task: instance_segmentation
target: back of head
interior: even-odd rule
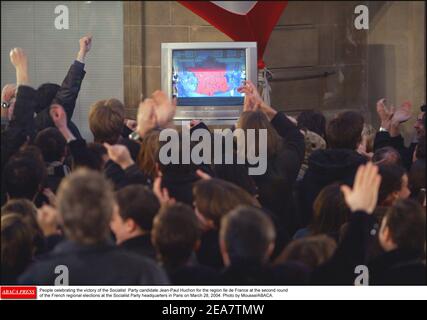
[[[106,240],[109,235],[109,225],[113,211],[114,201],[114,196],[112,186],[101,173],[84,169],[80,169],[63,179],[58,190],[57,197],[57,203],[58,211],[63,220],[65,234],[67,238],[75,242],[85,245],[100,243]]]
[[[326,119],[324,115],[320,112],[310,110],[308,111],[304,111],[299,114],[297,118],[298,127],[301,129],[305,129],[315,133],[322,137],[323,138],[325,137],[326,125]]]
[[[156,177],[156,170],[157,156],[159,152],[160,148],[160,143],[159,139],[160,131],[159,129],[152,129],[145,134],[141,143],[140,151],[138,157],[138,165],[141,170],[148,176],[152,178]]]
[[[160,203],[152,190],[145,186],[139,185],[131,185],[123,188],[116,192],[116,197],[119,208],[120,215],[123,220],[133,219],[138,226],[143,230],[150,231],[152,227],[153,220],[155,216],[160,208]]]
[[[55,97],[60,88],[61,87],[57,84],[50,83],[47,83],[40,85],[37,90],[37,96],[38,104],[35,111],[38,113],[49,107],[52,104]]]
[[[402,187],[403,177],[406,173],[405,169],[401,166],[390,164],[392,165],[379,165],[379,173],[381,177],[381,182],[379,191],[378,196],[378,205],[382,206],[386,206],[390,205],[389,201],[389,196],[396,192],[400,191]]]
[[[292,241],[285,249],[275,262],[275,264],[282,264],[291,261],[301,262],[313,269],[324,263],[332,256],[335,251],[337,246],[335,241],[331,238],[325,235],[318,235],[316,236],[307,237]]]
[[[310,231],[314,234],[327,234],[333,236],[338,236],[341,226],[348,221],[348,219],[351,213],[345,202],[342,192],[341,192],[339,184],[332,184],[322,189],[315,201],[313,207],[313,211],[314,211],[312,224],[310,226]]]
[[[426,214],[420,204],[413,200],[407,199],[397,201],[393,206],[389,208],[384,218],[384,223],[389,229],[390,234],[393,241],[399,249],[407,250],[416,253],[425,258],[426,232]]]
[[[89,117],[89,126],[91,131],[94,136],[94,141],[100,143],[106,142],[110,144],[116,144],[121,134],[123,128],[125,116],[125,110],[123,105],[118,99],[112,99],[96,101],[90,108]]]
[[[345,149],[356,150],[358,146],[361,141],[361,137],[363,129],[364,121],[363,117],[360,113],[351,111],[347,111],[339,114],[335,119],[331,120],[327,127],[326,134],[326,138],[329,148],[336,149]]]
[[[42,235],[40,228],[37,222],[37,209],[34,204],[30,201],[26,199],[13,199],[4,204],[1,208],[1,216],[9,214],[16,214],[21,216],[22,220],[30,226],[33,230],[34,236],[38,235]]]
[[[392,147],[384,147],[377,149],[374,153],[372,160],[375,164],[380,165],[390,165],[392,164],[397,165],[401,165],[401,158],[400,154],[397,150]]]
[[[41,151],[45,162],[61,161],[65,155],[67,142],[63,136],[57,128],[46,128],[39,132],[36,137],[34,143]]]
[[[12,156],[8,161],[3,171],[3,178],[5,189],[11,199],[20,198],[25,198],[32,201],[40,189],[43,182],[46,176],[46,170],[41,153],[37,147],[25,147]]]
[[[174,268],[185,265],[188,261],[200,238],[201,232],[198,220],[194,212],[190,206],[181,203],[177,203],[170,206],[162,207],[158,214],[154,220],[152,234],[152,241],[159,255],[160,259],[166,268]]]
[[[255,112],[242,112],[239,118],[238,122],[237,127],[245,131],[249,129],[255,129],[255,150],[256,154],[259,154],[259,149],[258,144],[260,140],[259,138],[259,129],[267,129],[267,156],[274,156],[280,149],[282,145],[282,139],[270,122],[264,113],[260,111]]]
[[[211,179],[207,180],[201,180],[196,183],[193,188],[193,198],[197,209],[205,218],[213,221],[214,225],[218,228],[222,217],[230,211],[240,205],[257,206],[259,205],[256,200],[247,192],[241,188],[229,182],[219,179]]]
[[[10,281],[7,277],[16,277],[23,272],[30,263],[32,259],[33,247],[33,241],[31,227],[25,222],[23,220],[21,216],[17,214],[7,214],[1,216],[1,259],[2,279],[2,283],[5,284],[5,281]]]
[[[274,226],[269,216],[259,209],[246,206],[239,206],[223,217],[221,222],[220,237],[220,241],[224,243],[231,264],[244,261],[263,264],[268,260],[273,250],[276,234]]]

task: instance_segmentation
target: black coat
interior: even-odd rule
[[[206,266],[196,265],[188,265],[177,268],[166,270],[172,285],[215,285],[219,284],[220,274],[212,268]]]
[[[156,260],[156,252],[151,242],[151,238],[150,234],[145,234],[147,235],[144,235],[132,238],[125,241],[120,244],[119,247],[139,255],[145,257],[155,260]]]
[[[270,122],[285,142],[279,152],[275,156],[267,158],[267,170],[265,174],[252,176],[258,188],[259,200],[262,206],[274,213],[282,224],[285,229],[287,234],[293,234],[298,227],[298,218],[296,215],[293,197],[293,188],[304,157],[305,147],[304,137],[296,126],[282,113],[278,112],[275,117]]]
[[[196,253],[198,262],[202,265],[208,266],[216,270],[219,270],[223,268],[223,262],[220,250],[219,241],[219,234],[218,230],[210,230],[202,234],[200,246]]]
[[[66,112],[70,130],[76,138],[81,138],[81,135],[76,125],[71,122],[77,99],[85,73],[84,68],[84,64],[78,61],[75,61],[70,67],[67,74],[62,83],[61,86],[52,102],[58,103],[63,106],[65,112]],[[35,118],[35,123],[37,132],[49,127],[55,127],[49,113],[49,106],[38,113]]]
[[[302,220],[302,226],[305,227],[311,222],[314,202],[321,190],[325,187],[333,183],[340,183],[352,186],[356,172],[359,166],[367,162],[366,158],[355,151],[347,149],[328,149],[326,150],[317,150],[311,155],[308,161],[308,168],[303,179],[297,186],[297,190],[300,212]]]
[[[425,263],[420,259],[419,254],[406,250],[397,249],[389,252],[384,253],[373,260],[368,265],[371,285],[427,285],[426,276],[426,271],[427,271]]]
[[[19,279],[19,283],[23,285],[54,285],[57,274],[55,274],[55,268],[59,265],[64,265],[68,267],[69,275],[69,285],[161,285],[168,284],[169,282],[165,272],[149,259],[141,257],[106,243],[89,246],[85,246],[79,245],[70,241],[66,241],[56,246],[54,250],[32,265]]]

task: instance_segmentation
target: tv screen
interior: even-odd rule
[[[244,96],[236,90],[246,78],[246,54],[245,49],[185,49],[185,50],[172,50],[172,90],[173,96],[177,98],[177,106],[226,106],[243,105]]]

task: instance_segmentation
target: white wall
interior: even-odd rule
[[[93,34],[93,45],[86,61],[86,75],[79,96],[73,118],[85,138],[91,140],[92,136],[88,127],[88,107],[97,100],[113,97],[123,100],[123,15],[122,2],[118,1],[107,2],[89,1],[36,2],[28,1],[1,1],[1,83],[2,87],[7,83],[15,83],[15,76],[14,69],[9,60],[9,52],[12,47],[22,47],[29,57],[30,84],[35,87],[47,82],[61,83],[70,65],[74,60],[79,48],[79,38],[87,34]],[[56,30],[55,25],[55,8],[59,5],[66,5],[69,10],[69,30]]]

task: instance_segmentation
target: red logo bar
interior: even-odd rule
[[[37,297],[37,287],[33,286],[34,287],[14,286],[2,286],[1,289],[1,299],[36,299]]]

